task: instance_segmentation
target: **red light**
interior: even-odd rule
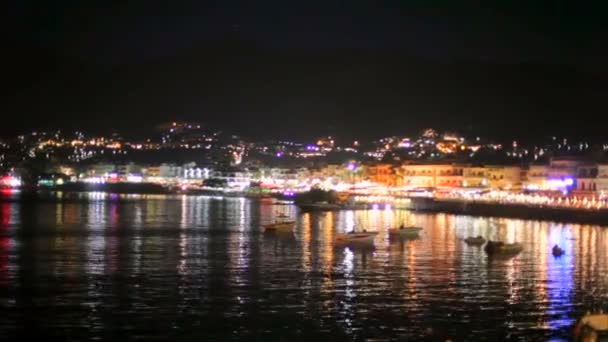
[[[14,177],[10,176],[3,176],[1,180],[1,184],[2,186],[11,187],[18,186],[19,180]]]

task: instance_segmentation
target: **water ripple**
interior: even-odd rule
[[[154,197],[68,202],[38,202],[0,201],[0,332],[5,336],[40,334],[65,339],[111,339],[115,338],[232,340],[261,339],[405,340],[409,339],[496,340],[567,340],[574,320],[588,310],[604,308],[608,302],[608,235],[603,227],[519,220],[411,213],[406,211],[369,211],[299,214],[294,206],[274,206],[272,202],[198,197]],[[478,235],[524,244],[524,252],[512,259],[488,260],[482,249],[464,244],[462,238]],[[333,235],[357,227],[379,232],[374,248],[334,246]],[[425,227],[420,239],[390,240],[386,230],[393,222],[407,222]],[[298,222],[293,234],[264,234],[262,225],[274,220],[280,211]],[[549,249],[557,243],[567,251],[562,258],[553,258]]]

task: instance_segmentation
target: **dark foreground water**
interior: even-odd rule
[[[571,323],[584,311],[608,307],[608,267],[607,230],[603,227],[515,220],[410,213],[406,211],[370,211],[300,214],[295,207],[260,201],[198,197],[131,196],[125,197],[87,194],[88,201],[60,201],[0,202],[0,338],[35,335],[74,340],[139,338],[145,340],[161,339],[206,341],[235,339],[280,340],[420,340],[569,340]],[[512,260],[489,261],[481,249],[464,245],[461,238],[478,234],[495,239],[523,242],[525,251]],[[379,231],[375,249],[336,247],[332,241],[335,234],[355,227]],[[271,222],[280,211],[298,220],[294,234],[264,234],[260,224]],[[391,241],[385,228],[403,222],[424,226],[425,230],[417,240]],[[554,259],[549,250],[557,242],[567,251],[564,257]]]

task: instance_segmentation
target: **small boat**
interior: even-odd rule
[[[263,226],[266,232],[267,231],[292,231],[295,225],[295,221],[285,221],[283,222],[277,222],[264,225]]]
[[[393,236],[398,237],[396,236],[405,237],[414,237],[418,236],[419,232],[423,230],[423,228],[422,227],[410,226],[405,226],[401,226],[396,228],[390,228],[388,231],[390,236]]]
[[[593,314],[587,313],[577,322],[574,328],[574,333],[575,341],[608,341],[608,314],[600,313]]]
[[[554,247],[553,245],[552,252],[553,256],[557,257],[561,257],[565,252],[564,250],[557,245],[555,245]]]
[[[478,236],[474,237],[468,237],[464,239],[464,242],[469,245],[479,246],[483,245],[486,241],[486,239],[481,236]]]
[[[338,243],[373,243],[376,236],[379,232],[363,232],[359,233],[352,232],[348,233],[337,233],[334,240]]]
[[[489,240],[483,250],[490,256],[497,255],[507,255],[511,256],[515,255],[519,253],[523,250],[523,246],[519,243],[506,243],[499,241],[493,241]]]

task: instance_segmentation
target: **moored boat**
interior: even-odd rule
[[[499,241],[493,241],[489,240],[483,250],[490,256],[497,255],[507,255],[511,256],[515,255],[519,253],[523,250],[523,246],[519,243],[506,243]]]
[[[334,240],[338,243],[373,243],[376,236],[379,232],[362,232],[358,233],[353,232],[349,233],[337,233]]]
[[[284,222],[277,222],[263,225],[265,231],[292,231],[295,225],[295,221],[286,221]]]
[[[600,313],[591,314],[587,313],[577,322],[574,328],[574,333],[575,341],[608,341],[608,314]]]
[[[562,256],[565,252],[564,250],[557,245],[555,245],[554,247],[553,245],[552,252],[553,256],[558,257]]]
[[[399,226],[401,227],[394,228],[390,228],[388,231],[390,236],[399,237],[416,237],[423,229],[422,227],[410,226]]]
[[[469,245],[479,246],[483,245],[486,241],[486,239],[481,236],[478,236],[474,237],[468,237],[464,239],[464,242]]]

